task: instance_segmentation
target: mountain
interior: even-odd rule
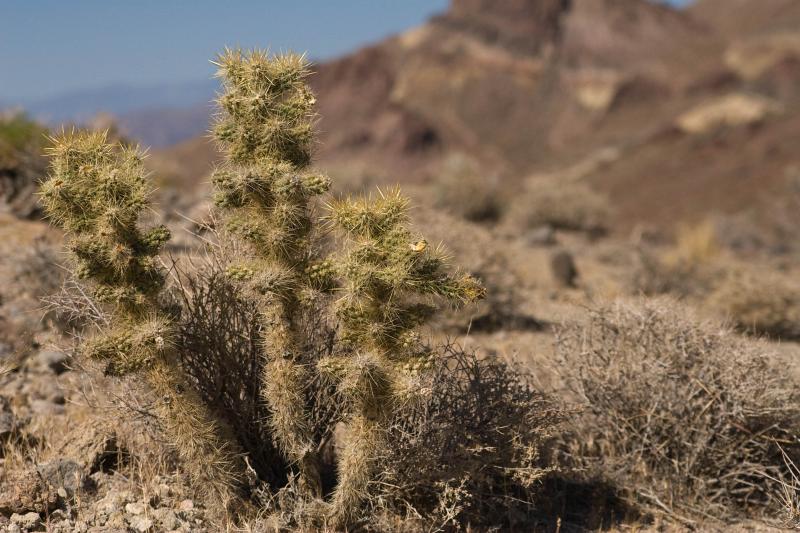
[[[700,68],[701,59],[692,50],[705,40],[703,28],[681,12],[639,0],[517,0],[503,3],[503,10],[490,1],[454,0],[450,10],[419,28],[335,62],[321,65],[313,82],[320,96],[321,128],[325,133],[321,154],[324,159],[351,158],[353,151],[417,169],[432,156],[447,150],[462,150],[489,164],[506,166],[518,172],[554,155],[583,152],[619,137],[618,120],[604,120],[612,106],[616,116],[628,116],[631,110],[646,108],[665,94],[680,91],[692,81],[689,75],[673,75],[677,65]]]
[[[698,0],[688,10],[697,18],[707,21],[717,29],[729,37],[741,37],[765,32],[788,31],[796,31],[800,22],[800,4],[794,0]]]
[[[213,96],[207,98],[189,107],[150,107],[132,111],[119,115],[116,120],[118,126],[123,134],[139,141],[145,146],[160,147],[170,146],[203,134],[208,131],[210,118],[213,111],[211,101]]]
[[[693,8],[680,10],[642,0],[453,0],[449,9],[426,24],[317,67],[312,83],[318,95],[321,139],[318,154],[319,164],[335,173],[369,176],[372,181],[425,183],[435,179],[443,159],[455,152],[466,154],[488,173],[500,175],[509,191],[538,176],[571,175],[581,167],[581,178],[607,194],[615,208],[615,227],[624,233],[641,224],[672,229],[680,221],[692,222],[711,214],[755,213],[756,220],[774,211],[775,200],[791,192],[788,177],[800,163],[792,142],[800,136],[800,4],[794,0],[700,0]],[[205,137],[160,153],[200,172],[216,158]]]
[[[43,100],[24,103],[24,107],[33,117],[50,124],[60,124],[64,122],[86,123],[100,113],[107,113],[119,118],[119,124],[122,130],[149,145],[165,146],[199,134],[207,128],[209,103],[213,98],[218,86],[217,80],[200,80],[180,83],[137,86],[118,84],[97,89],[76,91]]]

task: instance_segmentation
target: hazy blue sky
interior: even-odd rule
[[[303,50],[316,59],[330,58],[417,24],[446,7],[447,0],[98,0],[0,0],[2,23],[0,34],[0,102],[13,103],[30,101],[75,89],[94,88],[119,82],[146,85],[172,80],[177,82],[208,78],[213,71],[208,61],[223,45]]]

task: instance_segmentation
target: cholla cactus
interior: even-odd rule
[[[321,292],[330,289],[331,273],[328,263],[314,262],[310,244],[313,226],[308,205],[312,198],[328,190],[329,178],[308,170],[311,154],[314,97],[307,86],[308,64],[304,57],[292,54],[273,56],[261,51],[226,50],[216,61],[224,89],[218,101],[221,110],[213,132],[228,156],[225,164],[215,172],[216,204],[225,211],[226,229],[250,245],[246,262],[230,267],[229,275],[245,284],[259,303],[263,317],[265,370],[263,397],[272,410],[272,424],[276,439],[287,457],[299,467],[302,482],[314,497],[323,496],[311,424],[305,405],[305,390],[311,377],[301,351],[302,341],[297,320],[304,306],[315,301]]]
[[[108,305],[112,317],[110,329],[85,343],[82,348],[86,356],[106,362],[108,371],[117,375],[137,372],[152,386],[158,399],[157,410],[161,424],[195,479],[214,489],[214,496],[229,501],[233,496],[244,467],[236,447],[225,435],[225,426],[215,419],[188,382],[179,365],[173,339],[176,334],[173,318],[159,303],[158,297],[165,283],[165,273],[157,260],[157,255],[169,238],[169,232],[163,225],[144,231],[138,224],[141,213],[148,207],[151,188],[147,181],[141,153],[135,149],[108,143],[104,133],[68,133],[54,139],[50,154],[52,159],[50,176],[41,186],[41,198],[47,213],[68,235],[68,247],[77,263],[77,276],[90,280],[97,300]]]
[[[471,276],[447,276],[442,251],[412,236],[406,225],[408,202],[395,191],[373,202],[365,200],[334,202],[330,219],[349,236],[353,248],[340,262],[318,260],[312,252],[314,222],[309,211],[312,198],[328,190],[330,180],[310,169],[315,99],[305,83],[309,67],[303,57],[291,54],[271,56],[261,51],[226,50],[217,60],[224,90],[218,101],[221,109],[214,132],[227,154],[227,162],[215,172],[216,204],[226,212],[226,228],[250,245],[247,260],[230,268],[228,274],[246,285],[261,306],[265,333],[265,369],[263,397],[271,406],[275,436],[288,457],[299,466],[301,477],[314,496],[321,496],[316,448],[303,394],[315,370],[333,379],[353,406],[348,435],[339,464],[339,480],[331,510],[336,526],[346,526],[357,513],[372,478],[374,461],[381,447],[386,422],[397,407],[414,400],[423,392],[424,370],[429,367],[431,354],[420,342],[417,330],[435,311],[435,296],[459,303],[482,297],[483,289]],[[325,358],[314,366],[304,357],[298,322],[307,305],[335,287],[337,278],[346,281],[337,312],[343,326],[339,355]]]
[[[440,247],[431,247],[424,239],[414,236],[407,226],[408,201],[395,190],[378,198],[334,201],[330,206],[330,221],[344,232],[349,244],[347,253],[338,261],[337,268],[343,279],[342,296],[338,303],[337,312],[342,324],[341,338],[345,355],[332,356],[319,361],[318,369],[332,377],[352,406],[348,435],[339,460],[339,481],[333,501],[333,514],[337,525],[346,525],[356,516],[373,476],[374,463],[384,445],[384,435],[388,419],[398,407],[413,401],[425,393],[424,380],[425,372],[431,365],[432,352],[420,341],[418,330],[437,310],[436,299],[458,304],[473,301],[484,296],[484,288],[472,276],[446,273],[446,259]]]

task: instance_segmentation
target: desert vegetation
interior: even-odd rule
[[[797,455],[798,389],[784,379],[763,343],[744,341],[720,325],[705,323],[669,301],[658,299],[646,302],[620,302],[593,310],[586,322],[562,329],[556,336],[565,383],[587,407],[564,442],[568,463],[577,462],[589,476],[597,476],[625,488],[626,496],[639,506],[690,526],[703,517],[726,521],[743,516],[777,517],[782,507],[781,488],[792,484],[792,469],[783,454]]]
[[[472,495],[484,486],[502,501],[519,491],[519,501],[530,503],[537,479],[548,470],[540,467],[540,450],[562,417],[556,403],[532,389],[501,362],[482,361],[456,348],[438,348],[421,337],[420,328],[437,310],[437,300],[458,306],[482,298],[484,287],[468,274],[447,271],[445,250],[416,235],[408,225],[408,201],[397,191],[380,191],[376,198],[330,199],[321,218],[313,198],[327,191],[330,179],[309,169],[314,97],[304,83],[309,68],[303,57],[228,50],[217,60],[224,83],[216,134],[228,159],[213,175],[222,223],[205,266],[185,273],[176,265],[175,283],[168,283],[166,268],[157,256],[171,236],[166,227],[141,225],[152,192],[137,149],[109,142],[103,133],[69,132],[52,138],[50,175],[39,193],[48,216],[66,232],[74,275],[88,291],[80,293],[98,310],[97,331],[82,337],[75,357],[102,363],[105,376],[136,375],[151,393],[154,422],[215,509],[234,523],[253,507],[279,527],[321,527],[341,529],[413,510],[422,519],[455,524],[466,508],[474,517],[493,500]],[[212,378],[233,390],[229,402],[210,401],[208,383]],[[323,453],[338,424],[342,426],[332,464],[324,465]],[[254,379],[263,404],[235,393],[254,387],[243,378]],[[378,479],[401,483],[403,494],[378,489]],[[251,413],[255,420],[225,417],[223,408]],[[245,477],[252,463],[262,465],[248,489]],[[475,411],[474,396],[486,396],[488,410]],[[487,450],[469,452],[459,434]],[[413,478],[417,467],[431,476],[427,483]],[[230,326],[208,339],[211,324]],[[237,368],[250,369],[236,378],[223,375]],[[335,470],[325,486],[322,473],[325,467]],[[264,413],[269,421],[264,427],[256,421]],[[478,475],[485,466],[498,472]],[[322,232],[329,226],[342,237]],[[248,451],[262,456],[249,460]]]
[[[536,175],[514,190],[466,156],[449,154],[434,168],[440,180],[409,185],[419,205],[391,186],[337,195],[336,177],[318,169],[317,97],[310,87],[311,66],[303,55],[226,48],[214,61],[221,84],[211,132],[220,154],[204,192],[210,207],[176,243],[174,219],[158,201],[181,193],[153,172],[145,151],[106,132],[75,128],[51,135],[21,115],[0,123],[0,172],[34,190],[52,229],[26,219],[36,211],[20,212],[0,239],[10,241],[22,223],[41,232],[29,242],[9,247],[0,269],[12,284],[0,292],[0,355],[10,346],[0,373],[0,528],[62,531],[442,531],[727,530],[734,527],[779,528],[797,526],[800,502],[800,409],[794,343],[800,336],[800,298],[792,265],[737,256],[709,222],[681,227],[671,239],[633,242],[608,235],[614,224],[612,201],[577,173]],[[27,156],[46,147],[50,170]]]

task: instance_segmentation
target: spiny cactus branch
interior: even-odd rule
[[[213,131],[227,157],[226,162],[214,172],[215,204],[225,212],[225,228],[249,245],[249,256],[242,264],[234,265],[227,271],[231,278],[241,282],[260,306],[264,331],[264,371],[262,395],[271,408],[273,429],[277,441],[289,460],[297,465],[303,483],[312,497],[321,499],[322,489],[309,415],[305,403],[305,390],[311,378],[304,364],[298,321],[305,305],[331,287],[323,264],[315,262],[311,245],[313,225],[309,200],[329,189],[330,179],[310,170],[315,98],[306,84],[310,66],[303,56],[292,54],[271,55],[261,51],[225,50],[215,62],[224,88],[218,100],[220,111]]]
[[[344,235],[346,251],[335,264],[342,286],[337,306],[337,314],[342,324],[341,339],[350,346],[350,355],[329,357],[320,361],[317,369],[338,383],[339,390],[352,404],[352,414],[348,424],[348,434],[339,461],[339,480],[333,500],[333,523],[335,527],[347,527],[357,515],[374,475],[374,465],[381,452],[388,419],[399,409],[421,398],[428,389],[424,386],[425,373],[432,365],[433,353],[421,342],[418,330],[437,311],[437,300],[459,305],[484,297],[484,290],[480,283],[469,275],[447,272],[447,257],[442,247],[431,247],[425,239],[412,233],[407,224],[409,202],[396,188],[375,198],[339,199],[329,203],[328,221]]]
[[[41,186],[41,200],[49,217],[67,233],[68,247],[77,265],[77,275],[89,282],[96,300],[110,306],[111,327],[85,343],[81,349],[87,357],[105,362],[107,373],[117,375],[135,373],[151,386],[159,399],[156,410],[160,423],[194,478],[210,488],[216,500],[233,501],[244,475],[244,465],[238,448],[230,438],[224,424],[217,420],[192,388],[178,362],[173,317],[157,300],[165,284],[165,273],[156,258],[171,235],[163,225],[143,230],[139,225],[140,216],[149,206],[149,198],[152,192],[143,163],[143,155],[138,149],[109,143],[105,133],[69,132],[52,139],[50,176]]]

